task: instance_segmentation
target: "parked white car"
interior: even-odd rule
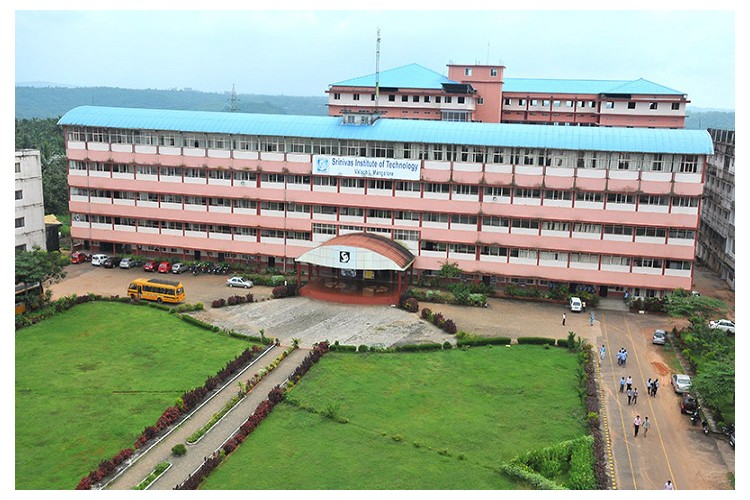
[[[671,382],[675,393],[681,394],[689,391],[692,386],[691,379],[688,375],[682,374],[673,374],[671,378]]]
[[[710,321],[708,326],[712,329],[719,329],[731,334],[735,334],[735,323],[729,320],[725,319]]]
[[[581,312],[583,307],[581,299],[577,297],[572,297],[571,296],[569,305],[570,311],[575,312]]]
[[[231,287],[235,287],[250,288],[253,286],[253,282],[249,280],[246,280],[242,277],[238,276],[234,276],[227,280],[227,286]]]
[[[96,254],[92,256],[91,261],[92,265],[97,266],[101,266],[108,257],[108,255],[104,254]]]
[[[179,262],[172,265],[172,270],[171,272],[175,274],[180,274],[186,271],[187,269],[187,265]]]

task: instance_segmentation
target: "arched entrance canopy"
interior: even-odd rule
[[[305,263],[330,268],[356,270],[381,270],[404,271],[413,264],[415,257],[410,251],[398,243],[386,237],[371,233],[351,233],[330,239],[319,246],[306,252],[295,260],[300,263]]]
[[[307,263],[309,282],[300,288],[300,294],[323,300],[349,303],[370,304],[397,304],[408,278],[407,272],[415,260],[415,256],[404,246],[383,236],[371,233],[350,233],[329,240],[303,254],[296,259],[297,275],[297,282],[301,284],[301,265]]]

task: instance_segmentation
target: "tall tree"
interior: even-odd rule
[[[29,284],[39,283],[43,286],[48,280],[57,281],[65,277],[66,274],[64,268],[65,261],[63,256],[58,252],[49,252],[36,248],[31,251],[17,251],[15,257],[15,280],[16,284],[22,283]]]

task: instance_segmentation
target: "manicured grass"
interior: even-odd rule
[[[496,471],[498,464],[522,453],[586,434],[583,410],[576,393],[576,357],[563,349],[515,345],[511,348],[483,347],[422,353],[367,354],[327,353],[288,396],[302,404],[322,412],[327,409],[350,422],[344,425],[286,403],[280,404],[263,424],[204,482],[204,489],[512,489],[522,487]]]
[[[79,305],[64,313],[17,332],[15,341],[16,449],[16,489],[73,489],[81,478],[97,467],[101,460],[109,459],[120,450],[132,446],[144,427],[153,425],[166,407],[173,404],[183,392],[200,385],[248,346],[247,342],[209,332],[187,323],[172,315],[148,307],[106,302]]]

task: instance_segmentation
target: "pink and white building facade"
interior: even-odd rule
[[[425,120],[474,121],[489,123],[510,123],[612,127],[683,128],[686,114],[687,94],[643,79],[629,80],[590,80],[506,78],[504,65],[466,65],[448,64],[448,77],[416,64],[412,64],[374,74],[335,83],[329,86],[329,116],[339,116],[345,112],[379,112],[383,117]]]
[[[710,136],[704,131],[633,128],[548,127],[531,125],[429,121],[415,128],[412,120],[337,117],[283,116],[112,108],[83,106],[62,116],[69,170],[71,233],[74,243],[98,251],[259,263],[291,270],[297,258],[336,236],[361,232],[378,234],[403,244],[414,256],[413,273],[432,275],[447,262],[456,263],[468,278],[501,286],[512,283],[533,286],[585,286],[602,295],[657,295],[676,288],[691,289],[706,158],[713,150]]]

